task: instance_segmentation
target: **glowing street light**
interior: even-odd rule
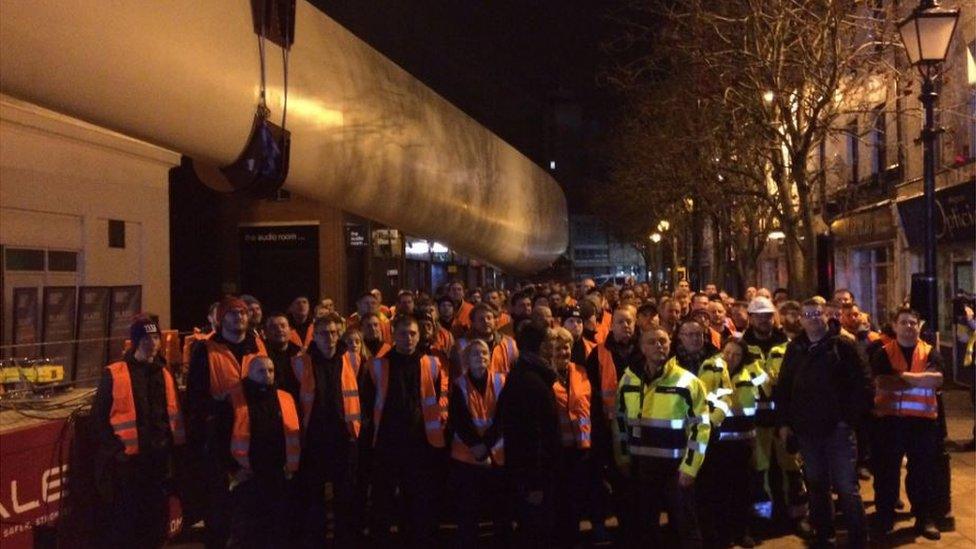
[[[649,238],[654,244],[659,243],[662,239],[662,235],[657,232],[650,234]]]

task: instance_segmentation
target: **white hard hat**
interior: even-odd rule
[[[769,298],[762,296],[757,296],[749,303],[747,311],[750,314],[754,314],[775,313],[776,310],[772,302]]]

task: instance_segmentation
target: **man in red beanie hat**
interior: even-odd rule
[[[190,440],[203,467],[209,494],[205,519],[207,547],[225,547],[229,536],[228,485],[222,462],[231,434],[225,426],[232,424],[233,411],[226,396],[236,390],[248,373],[248,365],[255,356],[267,354],[263,343],[249,327],[248,305],[238,297],[228,296],[223,299],[217,309],[217,330],[214,336],[193,348],[187,379],[187,406]]]
[[[184,443],[184,428],[174,380],[159,357],[160,331],[155,321],[147,316],[138,316],[129,328],[131,345],[121,360],[106,367],[97,390],[92,412],[96,444],[96,480],[100,505],[98,511],[100,544],[109,547],[159,547],[165,542],[169,518],[167,505],[173,447]]]

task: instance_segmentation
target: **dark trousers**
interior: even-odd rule
[[[205,518],[205,544],[208,549],[222,549],[226,547],[230,533],[231,512],[229,486],[226,473],[216,462],[212,461],[206,464],[207,470],[206,478],[207,488],[207,504]]]
[[[514,537],[515,547],[531,549],[552,545],[554,512],[554,476],[551,470],[523,471],[510,471],[514,503],[513,507],[517,529]],[[542,496],[536,501],[535,494]]]
[[[390,529],[394,523],[399,523],[398,531],[404,535],[407,547],[438,547],[436,537],[438,526],[438,476],[436,456],[434,450],[426,460],[419,456],[404,456],[415,452],[399,452],[394,449],[377,448],[373,456],[372,493],[373,510],[369,529],[381,547],[391,546]]]
[[[292,521],[291,516],[291,502],[289,498],[289,482],[281,475],[276,475],[269,478],[255,477],[235,487],[230,493],[230,499],[232,514],[228,547],[246,549],[270,549],[291,547],[288,535]]]
[[[857,477],[857,445],[854,430],[842,421],[826,434],[813,436],[800,434],[798,440],[804,464],[811,509],[811,523],[820,539],[832,538],[835,533],[833,521],[834,516],[831,485],[837,494],[848,529],[848,544],[853,547],[864,547],[867,542],[866,520]]]
[[[752,441],[716,441],[710,443],[702,466],[696,480],[700,514],[699,519],[706,547],[726,547],[728,543],[736,541],[748,532],[752,497],[750,490],[752,475]]]
[[[629,501],[625,512],[629,516],[623,521],[626,526],[624,534],[624,547],[669,547],[677,545],[686,548],[702,548],[702,539],[697,517],[695,487],[682,488],[678,484],[678,461],[653,458],[631,458],[639,460],[632,467],[633,471],[630,481],[625,484]],[[662,512],[667,513],[669,527],[679,536],[677,544],[663,537],[660,527],[660,516]]]
[[[479,466],[451,459],[449,483],[454,493],[454,510],[457,524],[456,547],[470,549],[478,545],[478,532],[480,518],[486,516],[492,518],[497,544],[507,545],[510,540],[511,516],[509,509],[508,485],[504,470],[498,467]]]
[[[560,547],[570,547],[576,543],[579,537],[579,523],[593,485],[593,477],[597,474],[589,450],[580,450],[576,448],[563,448],[556,469],[556,476],[553,488],[553,506],[554,518],[553,545]]]
[[[116,548],[141,547],[150,548],[163,546],[168,530],[169,516],[167,484],[163,473],[134,461],[113,464],[111,483],[112,487],[109,497],[98,514],[100,526],[99,547]]]
[[[303,457],[297,480],[297,496],[294,500],[297,506],[292,513],[292,521],[298,523],[294,536],[301,547],[322,547],[326,539],[326,501],[325,486],[328,481],[332,486],[333,541],[336,547],[354,547],[357,543],[358,533],[363,525],[363,506],[359,499],[357,471],[358,451],[354,444],[347,441],[334,440],[330,446],[317,448],[315,452],[307,452]]]
[[[874,485],[878,518],[882,523],[890,523],[894,520],[895,506],[900,490],[900,475],[902,458],[907,455],[906,491],[913,513],[917,518],[928,519],[933,518],[934,491],[937,461],[941,450],[940,436],[937,420],[906,417],[883,417],[876,419],[873,441]]]

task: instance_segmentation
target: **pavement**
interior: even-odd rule
[[[974,413],[968,391],[960,387],[944,392],[943,398],[947,419],[947,447],[950,453],[953,516],[955,520],[955,530],[943,532],[941,541],[931,541],[915,535],[913,527],[914,520],[908,512],[906,497],[902,488],[902,499],[906,501],[906,512],[899,513],[894,530],[886,540],[872,543],[872,547],[895,547],[936,546],[948,548],[976,549],[976,453],[959,451],[960,446],[971,440],[973,435]],[[770,549],[807,547],[806,543],[799,537],[789,534],[759,540],[759,547]],[[861,481],[862,496],[870,520],[874,504],[874,494],[871,480]],[[184,542],[168,545],[173,548],[198,548],[204,546],[196,540],[201,539],[199,528],[184,535]],[[449,545],[453,527],[442,527],[442,540]],[[584,538],[588,538],[590,525],[583,522]],[[615,520],[611,518],[607,525],[612,532]],[[489,540],[485,540],[487,546],[496,547]],[[613,544],[605,544],[600,546],[609,547]]]

